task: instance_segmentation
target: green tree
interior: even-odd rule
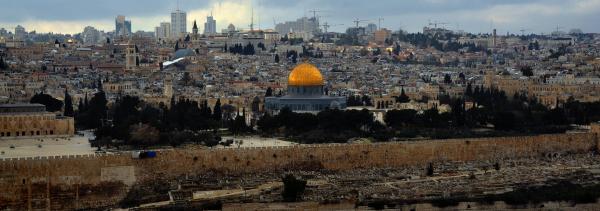
[[[448,84],[452,83],[452,80],[450,75],[449,74],[445,74],[444,79],[444,83]]]
[[[465,93],[466,96],[472,96],[473,94],[473,89],[471,83],[467,84],[467,85]]]
[[[3,57],[0,57],[0,70],[5,70],[9,67],[8,66],[5,61]]]
[[[273,91],[271,87],[268,87],[266,91],[265,97],[269,97],[273,96]]]
[[[502,112],[498,112],[495,114],[493,123],[495,128],[498,130],[510,130],[514,128],[516,122],[515,121],[515,116],[512,112],[506,111],[500,111]]]
[[[193,80],[193,79],[190,74],[189,72],[184,72],[183,76],[181,80],[185,86],[189,86]]]
[[[520,70],[524,76],[530,77],[534,75],[532,67],[528,66],[524,66],[520,68]]]
[[[408,109],[398,110],[394,109],[394,110],[387,111],[384,117],[384,120],[388,126],[398,129],[416,124],[417,116],[417,112],[416,110]]]
[[[73,108],[72,99],[70,95],[69,94],[67,89],[65,89],[64,98],[64,116],[74,117],[74,112]]]
[[[251,104],[251,108],[253,113],[257,113],[260,112],[260,105],[261,101],[258,96],[255,96],[253,99],[252,103]]]
[[[429,163],[426,169],[426,175],[429,176],[433,176],[434,172],[434,168],[433,163]]]
[[[245,114],[245,108],[242,114],[240,114],[238,110],[238,113],[234,120],[230,124],[229,130],[234,134],[239,134],[244,133],[249,131],[249,128],[247,124],[246,125]]]
[[[85,108],[84,107],[84,103],[82,98],[79,99],[78,108],[78,113],[80,113],[84,112]]]
[[[219,100],[218,98],[214,106],[213,111],[213,119],[220,122],[222,119],[222,111],[220,98]]]
[[[402,87],[400,96],[398,96],[396,101],[400,103],[405,103],[410,102],[410,98],[406,95],[404,88],[403,89]]]
[[[91,99],[88,106],[87,113],[89,117],[88,121],[86,124],[88,128],[98,128],[102,125],[102,121],[107,118],[107,112],[108,108],[107,106],[108,100],[107,102],[106,94],[102,91],[95,93],[93,97]]]
[[[47,94],[41,93],[40,94],[36,94],[31,98],[30,103],[36,103],[45,105],[47,111],[52,112],[60,111],[61,110],[63,106],[63,102]]]
[[[293,202],[299,200],[299,199],[302,195],[304,192],[306,187],[307,181],[299,179],[294,176],[290,174],[289,174],[282,178],[284,185],[282,196],[286,202]]]
[[[158,144],[159,139],[160,135],[160,131],[154,127],[151,126],[146,124],[142,124],[140,125],[133,125],[131,128],[130,137],[131,135],[131,145],[140,146],[150,146]]]

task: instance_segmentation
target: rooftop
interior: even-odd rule
[[[46,109],[45,105],[41,104],[34,104],[22,103],[20,104],[0,104],[0,113],[15,113],[36,112],[44,112],[47,110]]]

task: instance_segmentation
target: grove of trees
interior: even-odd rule
[[[46,110],[50,112],[61,111],[63,106],[63,102],[47,94],[41,93],[37,94],[36,94],[31,98],[30,103],[37,103],[42,104],[46,106]]]
[[[70,95],[65,91],[65,103],[44,93],[34,95],[30,102],[45,104],[48,111],[57,112],[64,108],[64,115],[74,115],[78,129],[95,129],[97,138],[95,145],[125,145],[145,147],[156,145],[178,145],[191,142],[212,146],[218,144],[220,140],[218,129],[227,128],[231,134],[257,134],[269,136],[283,136],[290,140],[303,143],[342,143],[354,138],[369,138],[376,141],[425,137],[434,138],[447,138],[561,133],[569,129],[571,124],[589,124],[600,120],[600,102],[579,102],[572,99],[559,103],[551,109],[541,104],[533,97],[518,93],[510,97],[500,90],[468,84],[463,98],[453,98],[446,96],[439,96],[440,102],[449,104],[452,109],[448,112],[440,113],[437,107],[422,111],[408,109],[400,110],[387,110],[381,122],[375,119],[373,113],[368,110],[347,110],[327,109],[315,114],[311,113],[296,113],[286,107],[274,115],[266,113],[256,122],[256,127],[249,126],[244,118],[249,111],[222,104],[219,99],[211,109],[207,101],[198,102],[184,99],[177,100],[173,97],[168,105],[152,106],[136,97],[128,96],[119,97],[109,108],[105,92],[101,91],[80,100],[77,111],[73,111]],[[371,99],[367,96],[349,96],[348,105],[371,105]],[[401,95],[395,98],[397,102],[409,102],[408,96],[402,91]],[[259,106],[253,104],[251,112],[260,111]],[[271,88],[266,95],[271,96],[273,91]],[[485,133],[476,132],[485,129]],[[261,102],[258,98],[253,101]]]

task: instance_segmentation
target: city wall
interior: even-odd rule
[[[538,136],[437,140],[406,142],[363,144],[331,144],[281,147],[272,147],[213,149],[179,149],[158,151],[155,158],[133,159],[129,153],[105,155],[41,157],[25,159],[12,159],[0,160],[0,210],[4,208],[27,209],[43,208],[62,209],[101,207],[116,203],[126,196],[128,188],[135,184],[146,183],[163,179],[174,179],[189,175],[198,175],[209,171],[239,175],[278,171],[289,169],[307,169],[346,170],[365,168],[376,168],[414,166],[425,166],[430,162],[467,161],[477,160],[500,161],[511,158],[547,156],[551,157],[567,153],[587,153],[598,148],[599,138],[597,132],[576,134],[542,135]]]

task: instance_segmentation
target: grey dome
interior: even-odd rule
[[[179,49],[181,50],[177,50],[174,55],[174,59],[177,59],[186,57],[191,56],[195,56],[195,52],[193,50],[189,49]]]

